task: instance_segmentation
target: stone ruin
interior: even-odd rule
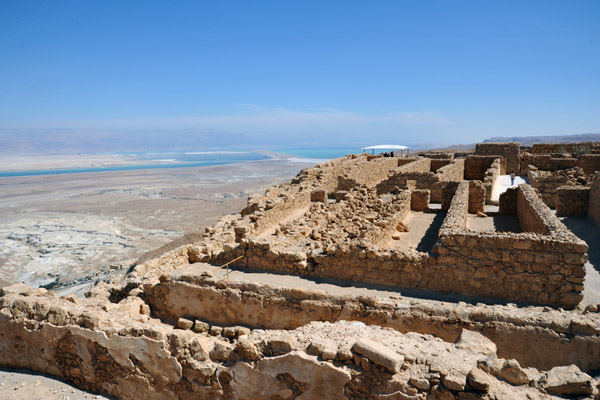
[[[44,372],[65,379],[80,387],[125,399],[211,398],[236,399],[468,399],[563,398],[569,396],[600,398],[597,374],[600,369],[600,306],[576,307],[582,301],[588,246],[560,221],[535,186],[523,184],[505,191],[496,202],[490,195],[499,176],[515,169],[522,173],[523,160],[534,160],[516,144],[484,144],[466,158],[436,157],[403,158],[350,155],[301,171],[295,179],[251,197],[239,214],[225,216],[214,226],[206,229],[203,240],[181,246],[134,265],[121,281],[96,285],[83,299],[74,296],[58,297],[52,292],[17,284],[0,290],[0,365]],[[596,171],[587,191],[587,204],[580,211],[596,221],[600,213],[600,177]],[[594,163],[579,155],[577,167]],[[527,172],[538,166],[527,164]]]

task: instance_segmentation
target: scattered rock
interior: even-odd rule
[[[270,347],[273,355],[282,355],[288,353],[292,350],[292,346],[293,342],[290,336],[283,335],[272,339],[269,342]]]
[[[487,393],[489,389],[492,382],[492,377],[480,369],[474,368],[468,373],[468,382],[471,387],[478,392]]]
[[[235,348],[230,343],[219,340],[218,339],[210,353],[210,358],[215,361],[232,361],[237,359],[237,355],[235,352]]]
[[[457,348],[471,351],[481,353],[487,355],[495,355],[497,351],[497,347],[492,341],[481,334],[477,332],[463,329],[460,336],[455,343],[456,343]]]
[[[246,360],[251,361],[255,361],[257,360],[262,356],[256,345],[251,341],[242,337],[237,343],[237,347],[236,348],[239,356]]]
[[[199,320],[195,320],[194,327],[194,332],[198,333],[209,332],[210,330],[210,326],[209,324]]]
[[[588,395],[593,394],[593,380],[588,374],[584,373],[575,365],[573,365],[556,367],[547,372],[546,376],[542,378],[541,385],[543,387],[549,392],[561,395]]]
[[[466,385],[467,375],[462,375],[455,373],[450,373],[444,377],[443,382],[444,386],[449,389],[453,391],[463,391]]]
[[[177,323],[177,327],[180,329],[187,330],[191,330],[194,325],[194,320],[187,318],[182,317],[178,319]]]

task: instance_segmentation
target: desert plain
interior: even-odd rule
[[[213,166],[42,175],[11,177],[0,177],[0,287],[14,283],[23,282],[35,287],[54,283],[65,286],[104,279],[124,271],[142,255],[185,235],[191,235],[214,223],[225,214],[238,212],[245,204],[248,194],[262,192],[268,187],[291,178],[303,168],[312,165],[280,155],[273,155],[272,159]],[[136,164],[136,160],[128,156],[112,155],[98,156],[69,155],[65,156],[0,157],[0,171],[19,170],[40,170]]]

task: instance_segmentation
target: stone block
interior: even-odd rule
[[[389,370],[390,372],[395,373],[399,372],[404,361],[404,357],[392,349],[380,343],[367,339],[360,339],[354,344],[353,349],[354,352],[365,357],[370,361]]]

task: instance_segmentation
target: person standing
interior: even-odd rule
[[[512,171],[510,175],[511,182],[511,186],[515,185],[514,184],[514,182],[516,175],[514,171]]]

